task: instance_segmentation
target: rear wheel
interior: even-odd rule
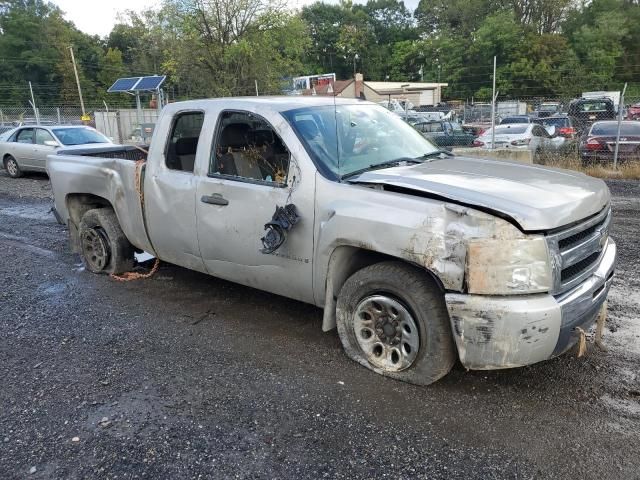
[[[100,208],[87,211],[82,217],[79,228],[80,250],[86,268],[93,273],[121,274],[132,270],[134,266],[134,248],[126,237],[120,226],[114,211],[110,208]]]
[[[20,178],[23,174],[17,162],[13,156],[10,155],[5,158],[4,163],[5,169],[7,170],[8,174],[11,178]]]
[[[399,262],[383,262],[365,268],[357,272],[346,281],[339,294],[337,305],[337,325],[340,338],[347,355],[362,365],[380,374],[411,383],[425,385],[432,383],[448,373],[456,359],[449,319],[443,296],[436,284],[425,272],[415,267]]]

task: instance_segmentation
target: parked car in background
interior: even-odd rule
[[[561,112],[562,108],[561,103],[557,102],[543,102],[534,112],[534,118],[544,118],[557,115]]]
[[[448,149],[455,146],[472,146],[475,138],[474,134],[465,132],[461,126],[455,122],[443,121],[427,121],[414,124],[413,127],[421,133],[426,138],[436,145]]]
[[[627,111],[627,116],[625,117],[629,120],[640,120],[640,102],[630,106]]]
[[[62,147],[66,149],[83,148],[90,146],[106,146],[113,145],[110,139],[91,127],[85,126],[49,126],[39,125],[37,126],[23,126],[15,129],[5,137],[0,138],[0,156],[2,164],[12,178],[20,177],[26,171],[38,171],[45,172],[47,155],[54,153],[58,149]]]
[[[540,118],[534,119],[534,123],[537,123],[545,127],[549,132],[553,126],[557,135],[557,136],[566,138],[567,140],[566,144],[574,145],[577,138],[577,131],[574,126],[572,118],[565,115],[560,115],[556,116],[552,116],[544,118]]]
[[[511,124],[523,124],[532,123],[532,119],[528,116],[524,115],[519,115],[517,116],[510,116],[502,118],[500,122],[500,125]]]
[[[583,165],[589,165],[598,162],[609,162],[613,161],[617,135],[618,121],[604,121],[594,123],[589,130],[586,136],[582,138],[579,148],[581,158]],[[618,152],[619,160],[640,159],[640,121],[622,121],[620,127],[620,140]]]
[[[474,136],[476,138],[480,136],[486,131],[486,127],[484,126],[474,125],[465,124],[461,125],[461,127],[465,132],[469,134]]]
[[[495,148],[504,148],[530,150],[533,152],[534,158],[545,152],[556,151],[560,150],[564,145],[567,139],[557,135],[554,127],[549,131],[539,124],[532,123],[530,124],[513,124],[499,125],[495,127]],[[492,129],[489,129],[474,141],[474,146],[488,148],[492,148]]]
[[[606,97],[601,98],[584,98],[576,99],[570,102],[567,115],[572,119],[573,124],[576,129],[579,137],[590,128],[593,123],[597,121],[612,120],[616,119],[616,111],[613,99]]]

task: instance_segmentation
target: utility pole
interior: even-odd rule
[[[616,141],[614,153],[614,160],[613,162],[615,171],[617,168],[617,162],[618,158],[621,127],[622,117],[624,105],[624,98],[626,91],[627,87],[627,83],[625,83],[619,102],[618,121],[617,128]]]
[[[36,118],[36,124],[40,124],[38,111],[37,110],[34,97],[31,81],[28,81],[29,85],[31,97],[31,105],[33,109],[35,120]]]
[[[74,54],[73,47],[74,46],[69,46],[72,61],[79,95],[82,113],[83,116],[87,115],[86,114],[83,98],[77,67]]]
[[[257,79],[253,80],[255,81],[255,86],[256,96],[259,96],[258,84]]]
[[[492,136],[491,134],[491,149],[495,149],[495,123],[496,101],[496,66],[497,58],[498,57],[494,56],[493,69],[493,77],[492,100],[491,125]]]

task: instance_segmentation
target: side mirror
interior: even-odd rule
[[[52,147],[56,147],[56,148],[60,146],[59,143],[53,140],[46,140],[45,142],[44,140],[44,145],[47,146]]]
[[[552,125],[545,128],[551,137],[556,137],[557,135],[556,127]]]

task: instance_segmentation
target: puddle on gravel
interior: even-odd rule
[[[636,417],[640,417],[640,403],[634,400],[630,399],[625,399],[615,398],[607,394],[606,394],[601,397],[601,399],[606,406],[624,415],[629,416]]]
[[[52,222],[56,222],[55,218],[51,210],[51,205],[17,205],[19,206],[4,207],[0,207],[0,215],[12,216],[21,218]]]

